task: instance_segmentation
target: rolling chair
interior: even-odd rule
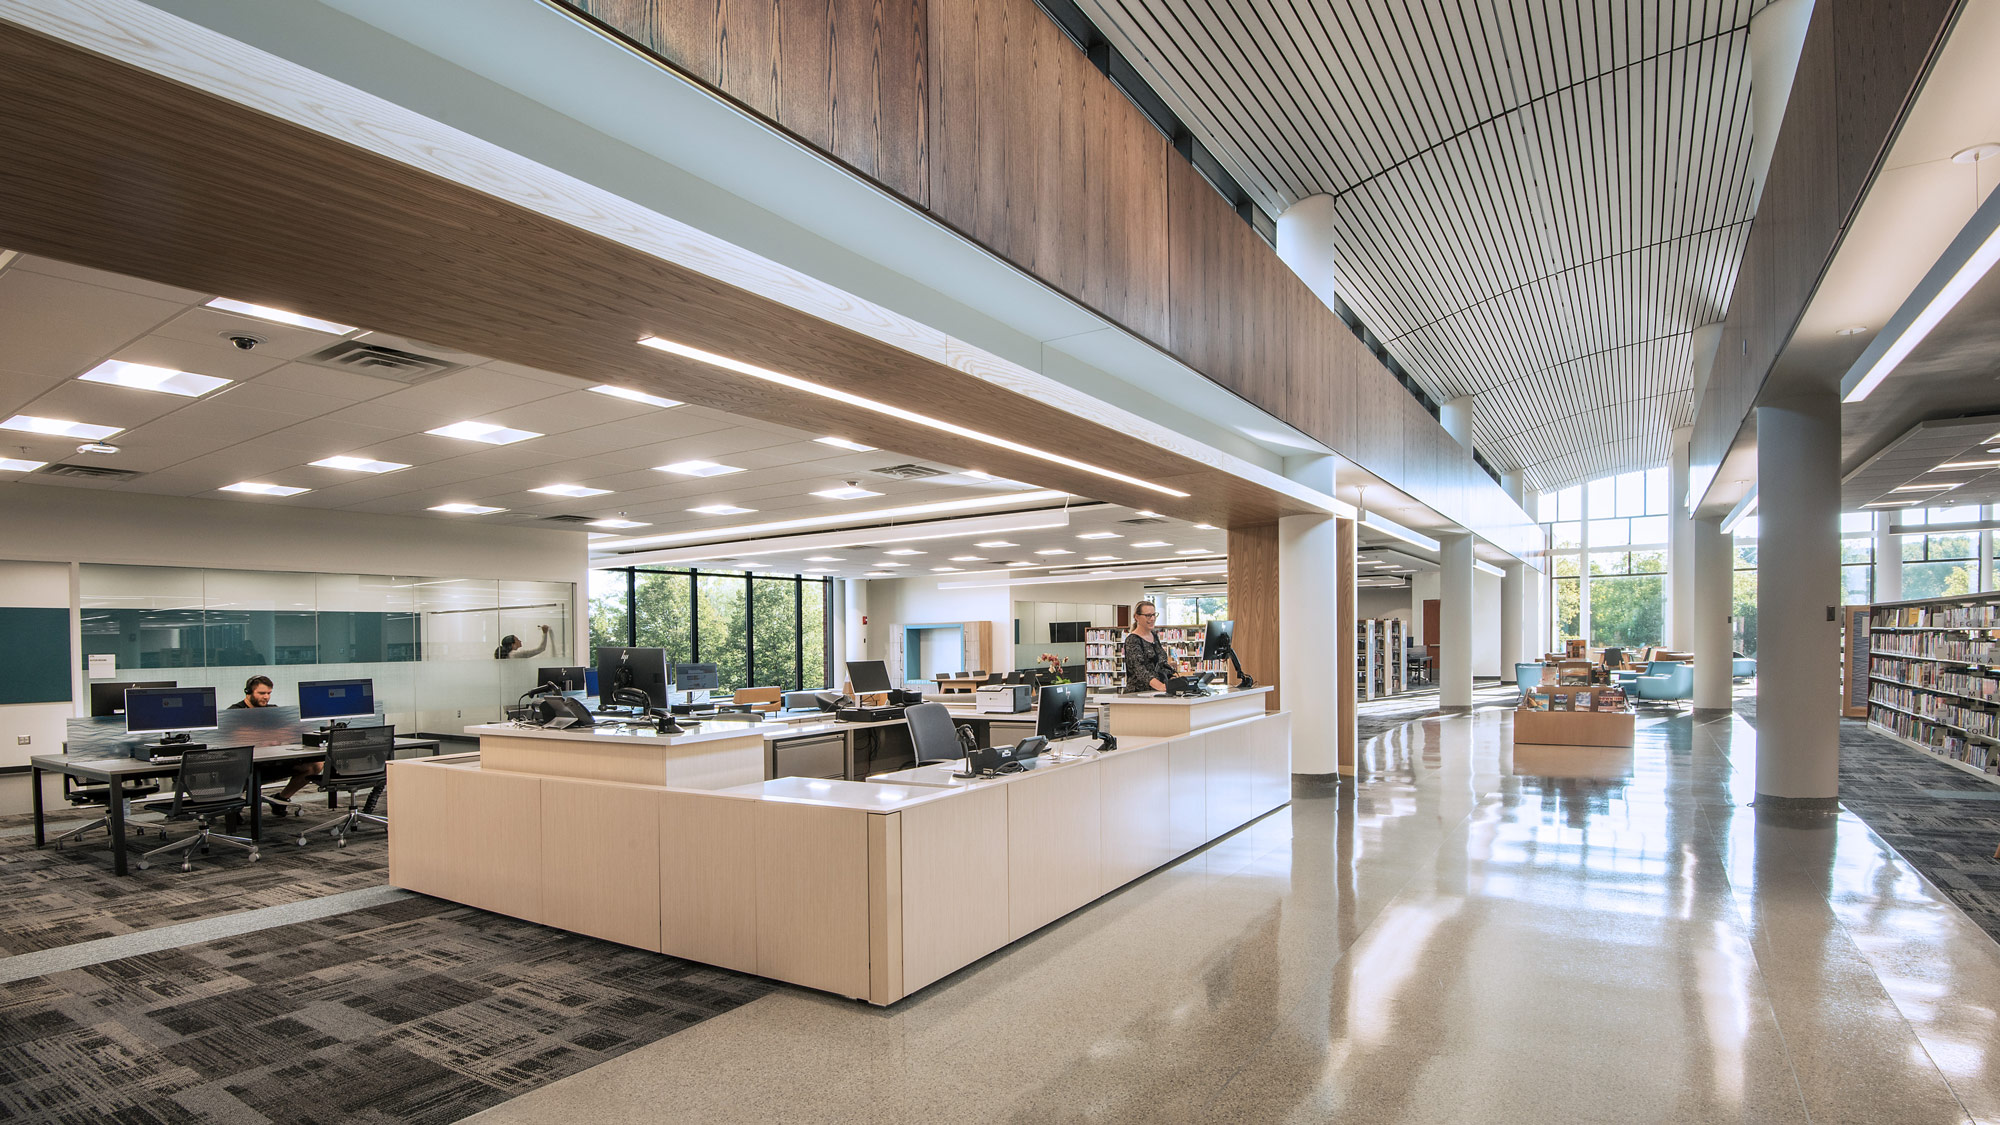
[[[394,726],[334,730],[327,735],[325,766],[319,778],[319,789],[328,793],[330,805],[335,804],[340,793],[349,794],[349,806],[345,814],[301,830],[297,838],[298,846],[305,846],[311,833],[329,831],[336,847],[344,848],[349,834],[364,820],[387,826],[388,818],[366,811],[386,786],[386,768],[394,749]],[[358,795],[361,789],[371,790],[366,808]]]
[[[247,851],[249,862],[259,859],[258,845],[252,840],[215,831],[212,823],[218,818],[247,809],[254,798],[254,747],[246,746],[185,750],[175,777],[173,795],[166,819],[194,821],[194,834],[143,853],[136,863],[141,870],[147,869],[153,857],[165,852],[181,852],[181,870],[191,872],[194,851],[198,848],[206,854],[211,844],[222,844]]]
[[[51,843],[59,849],[64,843],[80,839],[84,833],[101,828],[108,832],[110,823],[108,805],[111,787],[100,783],[82,783],[64,774],[62,796],[69,805],[80,808],[105,808],[104,815],[54,837]],[[127,800],[158,795],[162,788],[157,782],[148,782],[125,790]],[[126,822],[127,830],[135,836],[144,834],[142,827],[132,824],[128,816]]]
[[[968,743],[963,740],[946,706],[938,703],[925,703],[905,708],[905,718],[911,740],[914,762],[910,768],[949,763],[965,756]]]

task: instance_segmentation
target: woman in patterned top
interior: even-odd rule
[[[1135,606],[1133,627],[1124,640],[1123,653],[1127,692],[1165,691],[1167,680],[1181,672],[1154,634],[1153,625],[1157,615],[1156,606],[1150,601],[1141,601]]]

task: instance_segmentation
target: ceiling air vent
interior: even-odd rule
[[[415,353],[350,339],[341,341],[307,357],[303,361],[320,366],[413,385],[462,369],[463,365]]]
[[[903,464],[870,470],[875,474],[902,480],[918,480],[948,475],[942,470],[916,464]]]
[[[1167,519],[1160,517],[1140,517],[1117,521],[1121,524],[1130,526],[1139,525],[1157,525],[1169,523]]]
[[[588,523],[599,517],[569,514],[541,517],[546,522],[552,522],[568,524]]]
[[[105,480],[129,480],[142,475],[139,471],[91,465],[55,463],[36,470],[37,474],[76,479]]]

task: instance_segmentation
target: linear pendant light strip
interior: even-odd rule
[[[797,390],[813,394],[983,443],[1179,498],[1188,498],[1191,494],[1105,468],[839,390],[655,336],[649,336],[637,341],[642,345]]]
[[[2000,259],[2000,191],[1987,198],[1869,347],[1862,353],[1842,379],[1843,403],[1864,401],[1927,336]]]

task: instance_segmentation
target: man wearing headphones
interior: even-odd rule
[[[314,761],[306,761],[293,764],[293,776],[284,788],[275,797],[265,794],[265,799],[271,803],[271,814],[275,817],[285,817],[290,800],[322,770],[322,763]],[[245,682],[243,699],[230,705],[230,709],[258,708],[270,706],[274,683],[268,676],[259,674],[249,677]]]

